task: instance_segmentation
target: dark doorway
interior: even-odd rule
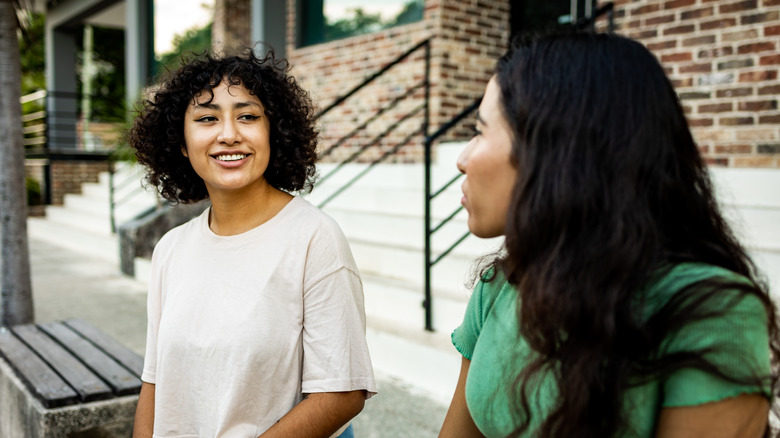
[[[530,33],[550,30],[560,26],[569,26],[578,19],[587,15],[592,9],[586,6],[595,4],[593,0],[510,0],[510,32],[512,38],[524,33]]]

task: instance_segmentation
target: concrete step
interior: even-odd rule
[[[110,203],[107,197],[107,199],[69,194],[64,197],[64,207],[66,208],[104,217],[108,219],[110,215]],[[117,207],[116,214],[123,214],[128,217],[131,213],[136,213],[147,209],[154,206],[156,202],[154,198],[145,193],[138,193],[130,197]]]
[[[350,240],[350,245],[357,264],[361,273],[408,283],[419,289],[424,283],[424,255],[421,250],[377,244],[376,242],[366,242],[355,240]],[[450,253],[447,257],[442,258],[432,269],[432,288],[459,293],[464,292],[464,286],[470,277],[477,256],[465,254]]]
[[[82,230],[104,236],[111,236],[111,226],[107,216],[97,216],[91,213],[68,208],[63,206],[46,206],[46,219],[52,223],[58,225]]]
[[[365,305],[367,317],[378,319],[390,319],[394,322],[407,327],[416,328],[421,330],[425,328],[424,289],[422,285],[361,273],[366,301]],[[432,325],[435,331],[450,332],[461,323],[470,294],[466,292],[464,287],[456,290],[433,288],[432,293]]]
[[[113,236],[109,234],[97,233],[93,230],[73,226],[50,220],[49,218],[38,218],[30,217],[27,222],[28,228],[28,234],[31,239],[39,239],[89,257],[97,257],[112,263],[118,263],[119,255],[118,240]]]

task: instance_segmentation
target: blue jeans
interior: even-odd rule
[[[351,423],[348,427],[338,438],[353,438],[355,437],[353,429]]]

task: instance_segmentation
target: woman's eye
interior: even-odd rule
[[[239,117],[239,120],[243,120],[248,121],[259,119],[259,116],[248,114],[247,115],[243,115]]]
[[[198,122],[212,122],[216,121],[216,118],[212,116],[204,116],[197,119],[195,120]]]

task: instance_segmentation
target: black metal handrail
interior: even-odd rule
[[[317,205],[322,208],[368,173],[375,166],[398,152],[401,148],[410,143],[415,136],[420,135],[426,138],[429,124],[430,92],[430,39],[425,39],[397,57],[364,80],[345,94],[339,97],[317,114],[317,119],[322,117],[398,64],[402,62],[420,49],[424,49],[425,70],[423,79],[402,92],[348,133],[340,138],[320,154],[320,158],[330,155],[336,149],[348,140],[365,131],[372,122],[378,120],[380,116],[396,106],[404,100],[412,97],[420,88],[424,88],[425,93],[424,102],[408,112],[356,150],[348,157],[340,162],[326,174],[318,179],[318,186],[341,170],[348,164],[358,159],[361,155],[379,144],[405,122],[423,112],[423,118],[420,127],[377,158],[370,162],[368,166],[341,186]]]
[[[425,330],[434,332],[432,311],[431,269],[440,261],[471,234],[467,231],[452,244],[435,258],[431,261],[432,251],[431,239],[433,234],[454,218],[463,208],[462,206],[457,208],[437,225],[433,228],[432,223],[431,207],[432,201],[460,178],[463,174],[457,174],[432,193],[431,173],[432,159],[432,146],[435,141],[454,127],[462,120],[477,110],[481,102],[480,97],[425,139],[425,213],[424,224],[425,228],[424,239],[424,257],[425,263],[424,288]]]

